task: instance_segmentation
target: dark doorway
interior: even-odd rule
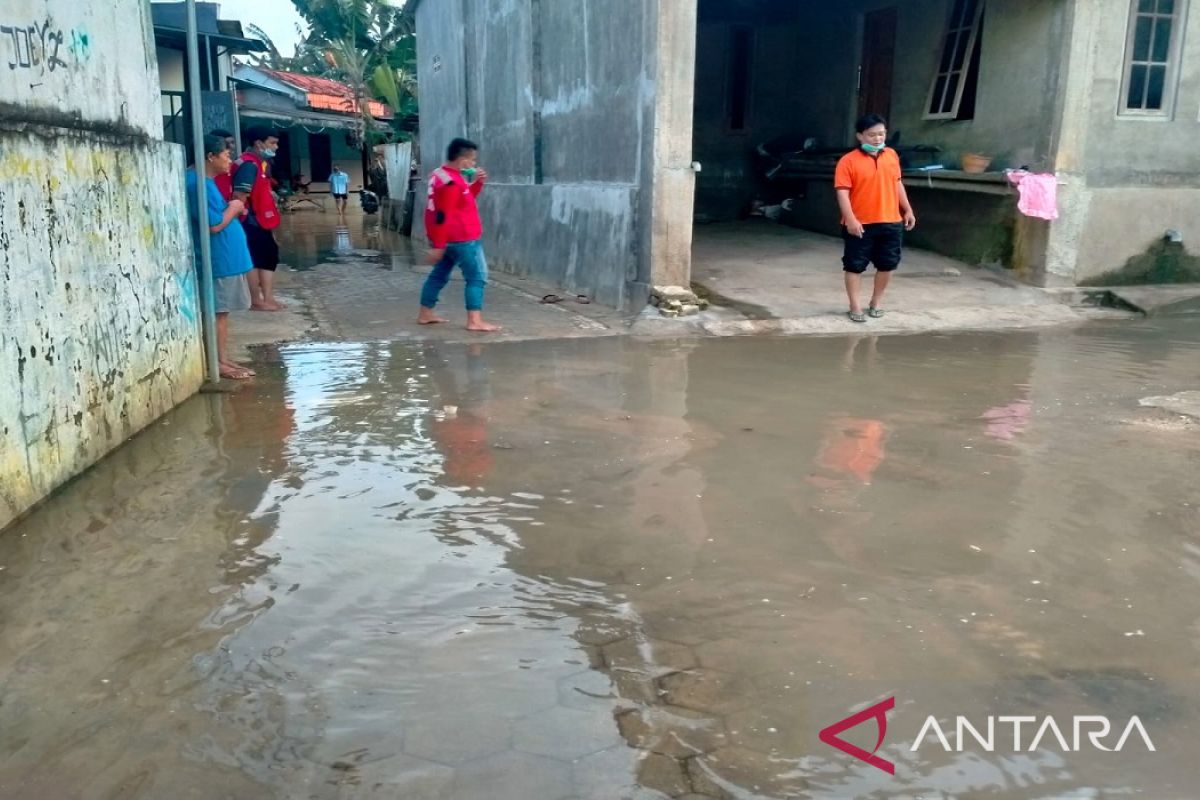
[[[868,13],[864,17],[863,54],[859,73],[858,96],[858,114],[876,113],[890,119],[890,106],[892,94],[897,18],[897,8],[891,7]]]
[[[312,173],[310,179],[321,182],[325,181],[332,172],[332,144],[330,134],[313,134],[309,133],[309,144],[310,166]]]

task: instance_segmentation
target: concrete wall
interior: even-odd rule
[[[526,275],[615,306],[641,303],[653,274],[655,236],[650,221],[655,169],[669,164],[680,174],[677,153],[654,138],[654,114],[670,112],[656,104],[657,44],[660,34],[658,0],[426,0],[417,7],[423,166],[426,175],[440,163],[450,139],[464,135],[477,140],[492,182],[481,197],[489,259],[494,268]],[[660,247],[660,265],[677,265],[688,249]],[[690,171],[684,181],[690,234]],[[691,59],[683,65],[690,82]],[[685,137],[690,152],[690,130]]]
[[[1146,119],[1118,115],[1122,62],[1129,10],[1128,0],[1074,0],[1071,46],[1064,56],[1064,107],[1057,157],[1062,218],[1051,226],[1044,283],[1099,284],[1200,280],[1200,153],[1194,145],[1200,130],[1200,15],[1194,5],[1186,21],[1176,105],[1172,117]],[[1183,245],[1165,246],[1164,233],[1170,227],[1183,233]]]
[[[10,34],[0,37],[0,51],[16,65],[0,85],[0,339],[0,489],[0,528],[196,390],[202,381],[197,292],[184,204],[181,152],[163,143],[156,67],[147,7],[137,0],[82,5],[72,0],[10,0],[0,14],[0,25],[25,31],[33,44],[14,51]]]

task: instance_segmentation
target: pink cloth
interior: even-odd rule
[[[1017,186],[1019,194],[1018,208],[1024,215],[1053,221],[1058,218],[1057,199],[1057,177],[1053,174],[1034,174],[1019,169],[1008,172],[1009,181]]]

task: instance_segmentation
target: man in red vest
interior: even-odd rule
[[[232,178],[232,191],[235,196],[247,196],[247,214],[244,220],[244,226],[254,268],[248,275],[253,310],[266,311],[278,311],[285,307],[274,297],[275,272],[279,262],[279,249],[273,233],[280,223],[281,217],[271,189],[268,161],[275,156],[279,142],[277,132],[265,127],[253,127],[246,131],[245,138],[249,146],[239,161]],[[255,166],[253,172],[242,167],[248,164]]]
[[[488,272],[482,244],[482,224],[475,200],[484,187],[488,177],[486,171],[477,167],[478,146],[469,140],[456,138],[449,145],[446,163],[433,171],[430,179],[425,220],[427,234],[431,245],[429,260],[434,266],[422,288],[418,321],[422,326],[445,322],[434,310],[455,266],[461,269],[465,283],[465,304],[467,312],[467,330],[481,332],[497,332],[501,326],[484,321],[482,311]]]

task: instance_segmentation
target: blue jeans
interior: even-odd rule
[[[443,256],[426,279],[422,289],[420,303],[423,307],[432,309],[437,305],[441,291],[449,281],[453,268],[457,265],[462,271],[466,285],[465,292],[465,303],[467,311],[482,311],[484,295],[488,274],[486,262],[481,241],[447,244]]]

